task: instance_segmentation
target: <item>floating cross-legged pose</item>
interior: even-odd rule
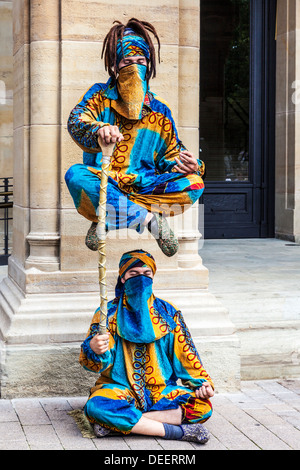
[[[68,127],[71,136],[83,151],[83,163],[74,165],[66,172],[65,179],[79,213],[92,222],[86,238],[86,245],[95,252],[98,248],[96,231],[102,156],[101,143],[116,143],[110,166],[107,190],[107,207],[106,230],[125,228],[132,228],[140,233],[147,227],[166,256],[173,256],[178,251],[178,241],[168,225],[165,217],[178,215],[197,201],[204,190],[203,176],[204,172],[204,164],[185,148],[179,138],[170,108],[166,102],[150,91],[149,80],[156,75],[155,49],[149,33],[153,34],[160,48],[159,38],[154,27],[150,24],[133,18],[125,25],[118,22],[111,28],[104,41],[103,51],[106,69],[110,76],[107,83],[95,83],[82,97],[69,116]]]

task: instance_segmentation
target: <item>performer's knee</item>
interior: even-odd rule
[[[82,169],[86,169],[85,165],[81,164],[74,164],[69,168],[65,174],[65,180],[67,184],[68,185],[76,179],[78,178],[78,176],[82,171]]]
[[[190,175],[191,179],[191,183],[187,190],[191,199],[192,203],[194,203],[200,198],[203,193],[205,186],[203,181],[201,177],[197,174],[192,174],[194,175]]]
[[[120,398],[120,392],[122,395],[122,391],[119,390],[119,395],[116,390],[108,389],[107,390],[103,389],[95,393],[87,402],[84,409],[85,413],[91,422],[96,422],[109,428],[118,430],[121,432],[128,433],[140,419],[142,415],[141,411],[136,408],[134,403],[134,399],[129,396],[127,398]]]
[[[190,397],[187,403],[182,405],[183,417],[183,423],[188,424],[199,422],[204,422],[208,420],[211,416],[213,411],[211,402],[209,400],[199,399],[195,397]]]

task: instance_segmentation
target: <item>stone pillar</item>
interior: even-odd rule
[[[4,2],[0,2],[0,29],[1,33],[0,48],[0,178],[11,177],[13,173],[12,163],[13,141],[12,133],[13,131],[12,124],[13,102],[12,90],[13,86],[13,75],[12,71],[13,67],[12,60],[12,1],[6,1]],[[2,232],[0,232],[2,237]]]
[[[300,243],[300,238],[300,136],[300,63],[299,59],[300,49],[299,39],[300,35],[299,25],[300,5],[300,0],[277,0],[277,71],[276,78],[277,82],[276,97],[276,202],[276,222],[275,231],[277,237]]]
[[[84,246],[84,238],[90,223],[77,214],[64,181],[64,174],[71,165],[82,160],[82,153],[67,133],[66,122],[70,111],[79,98],[93,83],[108,80],[100,56],[104,37],[115,19],[126,20],[133,16],[153,23],[160,35],[162,46],[158,76],[153,82],[152,89],[169,101],[183,141],[198,155],[199,4],[196,0],[180,1],[167,0],[162,7],[160,2],[135,2],[124,0],[115,4],[104,0],[86,1],[83,10],[81,0],[53,0],[46,2],[18,0],[14,2],[15,72],[16,81],[15,98],[17,104],[14,123],[16,196],[14,212],[14,248],[9,264],[9,276],[1,285],[0,327],[2,338],[2,396],[86,394],[95,377],[81,370],[78,361],[80,343],[84,338],[94,311],[99,305],[98,267],[97,253],[91,252]],[[124,230],[110,233],[107,240],[107,271],[109,298],[113,298],[119,260],[122,253],[131,249],[140,248],[150,251],[155,257],[158,267],[154,288],[155,294],[176,304],[183,313],[208,371],[214,378],[219,390],[231,390],[239,386],[239,344],[227,312],[208,290],[208,273],[198,253],[198,209],[197,205],[180,217],[170,221],[179,235],[180,247],[178,254],[169,259],[161,253],[154,239],[146,232],[140,238],[135,232]]]

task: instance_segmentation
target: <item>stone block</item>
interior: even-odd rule
[[[53,209],[58,207],[60,185],[58,179],[60,126],[56,125],[32,125],[30,129],[30,207],[37,209]]]
[[[289,111],[294,111],[294,103],[292,97],[295,92],[295,88],[293,84],[296,79],[296,62],[295,57],[297,53],[296,32],[292,31],[286,35],[278,37],[276,53],[277,57],[276,82],[276,111],[277,113]]]
[[[23,265],[28,254],[28,245],[25,240],[25,238],[29,232],[30,222],[30,218],[29,209],[15,204],[13,208],[13,251],[15,258],[20,265]]]
[[[36,41],[45,41],[49,40],[54,41],[58,41],[60,38],[60,14],[61,2],[58,0],[47,0],[47,2],[42,2],[39,0],[31,0],[30,5],[30,38],[31,42]]]
[[[176,130],[178,130],[180,138],[189,151],[191,151],[198,159],[199,151],[199,128],[197,127],[181,127],[181,126]]]
[[[29,85],[29,45],[24,45],[18,49],[14,56],[14,63],[13,67],[14,79],[14,87],[13,96],[14,108],[13,106],[14,117],[13,121],[14,129],[16,129],[22,126],[28,126],[30,122],[30,111],[29,92],[30,94]]]
[[[0,56],[4,56],[11,57],[12,55],[12,2],[7,1],[3,2],[0,2],[0,29],[1,33],[0,48]],[[5,67],[5,64],[1,64],[1,68]]]
[[[197,47],[199,50],[200,44],[200,3],[196,0],[179,0],[179,42],[180,46]]]
[[[68,40],[103,41],[105,36],[113,25],[114,20],[118,20],[125,24],[132,17],[152,23],[155,27],[160,38],[163,44],[178,44],[178,0],[167,0],[162,4],[159,0],[154,0],[150,3],[143,0],[134,3],[130,0],[120,0],[116,3],[105,0],[100,2],[96,0],[85,3],[85,21],[83,27],[82,20],[82,4],[80,0],[65,0],[62,4],[62,40]]]
[[[15,0],[12,2],[13,8],[13,38],[14,36],[13,50],[14,54],[25,44],[29,44],[30,38],[30,33],[29,29],[30,21],[30,0]]]
[[[236,391],[240,389],[241,373],[239,356],[241,347],[239,338],[235,335],[229,335],[221,338],[213,335],[208,337],[195,336],[194,339],[195,344],[205,368],[211,377],[214,383],[216,393],[224,393]]]
[[[24,207],[29,207],[29,198],[30,196],[29,187],[29,128],[28,127],[17,127],[14,131],[14,138],[13,142],[14,146],[14,157],[13,162],[14,170],[13,168],[14,180],[19,184],[15,184],[13,191],[14,193],[13,198],[15,206]]]
[[[56,41],[37,41],[30,44],[30,93],[31,125],[57,125],[60,120],[60,44]]]
[[[1,178],[7,177],[11,177],[13,174],[13,161],[12,157],[13,153],[13,140],[12,136],[8,136],[4,137],[0,137],[0,172]],[[0,128],[2,127],[1,125]]]
[[[277,25],[277,37],[283,34],[285,34],[289,31],[293,31],[298,25],[297,24],[299,19],[297,19],[298,15],[296,14],[297,6],[297,0],[293,0],[287,3],[285,0],[278,0],[277,5],[278,24]]]
[[[61,46],[62,53],[61,64],[61,71],[62,75],[61,80],[62,100],[61,107],[62,124],[65,125],[72,109],[78,103],[80,99],[94,83],[102,82],[106,83],[108,79],[108,75],[105,71],[103,61],[101,58],[102,43],[96,41],[92,42],[80,41],[76,40],[68,41],[63,40]]]
[[[164,44],[161,48],[161,63],[157,65],[157,77],[150,82],[150,89],[169,104],[173,114],[173,117],[177,126],[181,124],[178,117],[179,109],[178,97],[179,89],[178,76],[179,72],[178,57],[178,47],[170,45],[166,46]]]
[[[181,126],[199,128],[199,90],[197,85],[199,82],[199,51],[197,48],[183,47],[179,47],[179,102],[178,106],[179,110],[179,121]]]
[[[4,373],[1,386],[1,396],[7,398],[53,396],[76,396],[77,394],[88,396],[90,387],[94,385],[95,379],[95,375],[87,372],[78,363],[80,344],[67,345],[62,343],[58,343],[48,346],[35,345],[27,346],[12,346],[7,348],[6,353],[6,361]],[[15,367],[17,362],[21,367]]]

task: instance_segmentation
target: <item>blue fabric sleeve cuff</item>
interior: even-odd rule
[[[103,357],[106,353],[102,355],[99,355],[94,352],[91,348],[90,345],[90,341],[92,338],[92,336],[88,336],[82,344],[81,347],[83,352],[87,357],[90,360],[96,363],[100,363],[103,362]]]

